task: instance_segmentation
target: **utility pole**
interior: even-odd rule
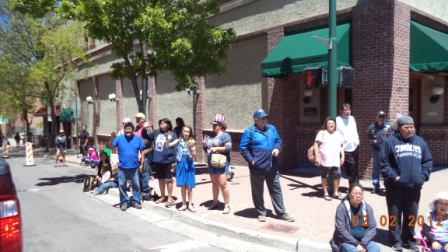
[[[328,66],[328,112],[330,117],[336,118],[337,114],[337,50],[336,27],[336,0],[329,0],[329,39],[332,45],[328,50],[329,57]]]

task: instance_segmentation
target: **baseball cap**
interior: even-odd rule
[[[383,111],[378,111],[377,114],[377,116],[386,116],[386,113]]]
[[[145,119],[145,115],[142,113],[137,113],[135,116],[135,118],[140,118]]]
[[[224,124],[225,122],[225,116],[221,114],[215,114],[215,115],[212,122],[210,123],[212,124],[216,124],[220,123]]]
[[[60,133],[64,133],[64,130],[61,129],[59,132]]]
[[[398,126],[403,126],[401,125],[409,124],[413,125],[414,123],[414,121],[412,117],[408,116],[403,116],[399,118],[398,118],[397,122]]]
[[[263,119],[267,117],[268,117],[268,116],[263,109],[258,109],[260,110],[256,110],[253,115],[254,118]]]
[[[122,122],[124,124],[130,122],[131,122],[130,118],[124,118]]]

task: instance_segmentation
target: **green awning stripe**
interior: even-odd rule
[[[328,47],[316,39],[312,36],[317,36],[323,38],[328,38],[329,32],[329,28],[320,29],[284,37],[269,55],[261,62],[262,77],[278,77],[290,74],[303,72],[305,68],[321,66],[326,67],[328,64]],[[337,66],[350,66],[350,23],[337,25],[336,33],[338,46],[337,47]]]
[[[411,22],[411,26],[410,35],[411,39],[410,44],[410,71],[416,72],[427,71],[444,71],[448,70],[448,34],[435,30],[412,21]]]

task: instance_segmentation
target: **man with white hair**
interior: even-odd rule
[[[125,134],[124,133],[124,125],[129,122],[131,122],[130,118],[124,118],[122,122],[123,128],[118,132],[117,136]]]

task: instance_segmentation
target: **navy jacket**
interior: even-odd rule
[[[160,130],[156,130],[149,133],[146,128],[142,128],[142,135],[143,139],[150,141],[154,141],[154,153],[153,162],[158,163],[174,163],[178,160],[176,159],[177,153],[177,146],[171,147],[166,147],[165,144],[168,138],[168,133],[163,131],[163,134]],[[176,132],[172,132],[172,137],[171,142],[175,141],[177,138]]]
[[[412,137],[407,140],[402,139],[397,129],[393,134],[384,141],[379,156],[381,173],[385,181],[385,185],[397,187],[408,187],[421,188],[424,182],[429,179],[433,164],[432,157],[426,144],[421,138],[414,134]],[[400,176],[399,181],[395,182],[394,181],[397,176]]]
[[[277,158],[272,155],[272,150],[277,149],[281,152],[282,142],[274,125],[267,124],[266,129],[264,132],[258,129],[255,125],[245,130],[245,131],[240,142],[240,153],[248,163],[250,169],[254,169],[269,170],[277,167]],[[255,165],[251,165],[253,161],[255,161]]]

